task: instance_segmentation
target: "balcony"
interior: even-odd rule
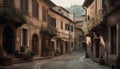
[[[41,33],[46,35],[50,37],[54,37],[57,36],[57,32],[56,28],[50,25],[45,24],[45,25],[41,27],[41,32],[40,30]]]
[[[104,24],[103,20],[104,22],[104,15],[103,11],[100,10],[95,16],[85,23],[84,24],[82,28],[83,32],[86,34],[90,33],[88,32],[99,27],[100,26],[104,26],[101,24]]]
[[[69,37],[69,34],[64,33],[62,32],[58,32],[57,34],[57,38],[66,39],[70,38]]]
[[[18,27],[19,26],[25,24],[27,22],[27,18],[26,17],[21,10],[11,7],[0,6],[0,22],[1,24],[8,23],[14,24],[14,25]]]

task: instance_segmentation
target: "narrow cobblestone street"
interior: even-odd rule
[[[69,54],[67,54],[56,59],[49,62],[45,63],[41,65],[40,64],[40,69],[110,69],[104,66],[101,66],[98,64],[94,62],[89,59],[85,59],[84,56],[84,52],[82,51],[77,50],[79,51],[75,51]]]
[[[108,67],[99,65],[99,64],[94,62],[89,59],[84,58],[84,51],[83,50],[81,51],[77,50],[77,51],[72,52],[58,57],[56,58],[44,60],[35,61],[32,63],[27,63],[19,64],[15,64],[11,67],[0,68],[1,69],[110,69]]]

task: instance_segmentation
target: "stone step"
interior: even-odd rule
[[[27,62],[23,60],[18,58],[14,58],[13,60],[13,64],[25,63]]]

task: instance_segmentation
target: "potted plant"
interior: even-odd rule
[[[14,55],[15,55],[16,58],[19,58],[20,56],[20,54],[18,50],[16,50]]]
[[[21,46],[20,48],[20,52],[23,53],[25,52],[25,46]]]
[[[18,57],[23,58],[25,54],[25,46],[22,46],[21,45],[20,50],[19,56],[20,54],[20,56]]]
[[[23,59],[29,61],[33,61],[34,59],[33,58],[35,54],[35,52],[31,51],[27,51],[27,53],[25,54]]]
[[[12,57],[7,57],[9,56],[5,55],[6,53],[3,49],[1,45],[0,47],[0,65],[7,66],[11,66],[12,64]]]

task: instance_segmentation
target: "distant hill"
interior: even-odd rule
[[[71,7],[67,8],[66,9],[71,13],[75,13],[75,18],[79,18],[81,15],[85,13],[85,10],[81,7],[83,6],[77,5],[71,5]]]

